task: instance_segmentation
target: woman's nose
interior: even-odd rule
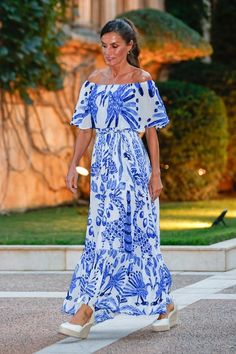
[[[111,47],[107,47],[106,49],[106,53],[109,54],[113,53],[112,52],[112,48]]]

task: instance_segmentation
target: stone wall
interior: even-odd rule
[[[64,82],[64,89],[56,92],[51,92],[44,90],[38,90],[32,91],[33,104],[27,107],[17,95],[7,95],[2,103],[2,108],[0,120],[1,124],[0,155],[1,172],[0,177],[0,213],[13,210],[22,211],[43,206],[51,206],[72,201],[74,197],[65,187],[65,178],[72,155],[77,128],[69,125],[82,82],[97,65],[96,58],[97,46],[87,45],[77,40],[72,40],[61,50],[61,61],[67,72]],[[84,196],[89,195],[89,178],[81,178],[81,188]],[[88,167],[92,146],[92,142],[87,152],[80,164]]]

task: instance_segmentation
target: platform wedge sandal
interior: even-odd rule
[[[171,311],[168,316],[170,327],[171,328],[176,325],[177,325],[178,321],[178,308],[177,303],[174,302],[174,310]]]
[[[177,325],[178,317],[178,307],[176,302],[174,302],[174,309],[169,313],[167,318],[165,318],[158,320],[158,319],[153,322],[152,326],[152,330],[156,332],[168,331],[172,327],[176,325]]]
[[[65,335],[74,337],[82,339],[86,339],[88,336],[91,328],[94,324],[95,322],[95,318],[94,314],[95,312],[93,307],[91,305],[90,307],[92,308],[93,312],[89,321],[83,325],[84,326],[72,324],[68,322],[62,323],[59,328],[58,332]]]

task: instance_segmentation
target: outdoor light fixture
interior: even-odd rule
[[[80,166],[76,166],[76,172],[78,173],[77,190],[77,205],[87,205],[88,203],[88,202],[82,199],[81,196],[80,186],[79,186],[82,175],[83,176],[85,177],[89,175],[89,171],[84,167]]]
[[[224,223],[224,218],[227,212],[227,209],[224,209],[221,213],[214,221],[211,226],[215,226],[219,224],[221,221],[224,225],[225,227],[226,225],[225,221]]]
[[[161,163],[160,166],[162,169],[167,170],[169,169],[169,165],[167,164],[165,164]]]
[[[76,171],[79,175],[86,176],[89,174],[89,171],[85,168],[81,166],[77,166],[76,169]]]
[[[202,175],[206,174],[206,170],[202,168],[199,168],[198,172],[199,176],[204,176]]]

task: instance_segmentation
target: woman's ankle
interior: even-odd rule
[[[167,305],[167,309],[168,313],[174,310],[174,303],[171,303]]]
[[[93,310],[89,305],[85,305],[86,307],[85,306],[84,311],[87,317],[88,316],[90,318],[92,316]]]

